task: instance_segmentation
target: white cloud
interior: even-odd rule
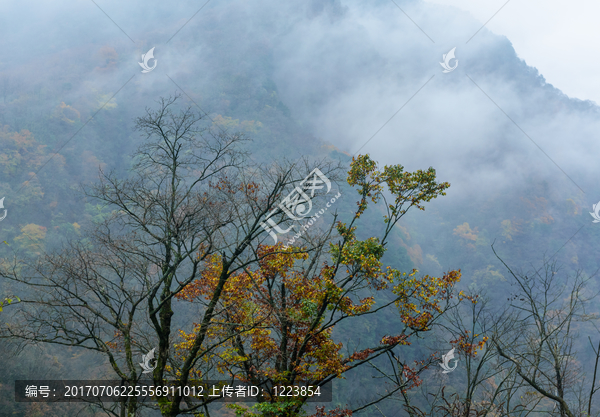
[[[514,46],[517,53],[529,65],[537,68],[547,81],[571,97],[592,100],[600,104],[600,76],[598,70],[598,58],[600,52],[598,16],[600,12],[600,3],[583,0],[571,0],[567,2],[536,0],[511,0],[499,11],[507,0],[428,0],[429,3],[456,7],[468,12],[483,24],[498,12],[485,27],[495,33],[506,36]]]

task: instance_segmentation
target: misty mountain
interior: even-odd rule
[[[130,155],[144,139],[134,132],[134,120],[160,96],[180,93],[184,102],[207,116],[207,126],[229,132],[240,131],[253,140],[248,146],[255,160],[262,163],[284,160],[332,158],[348,165],[352,157],[367,153],[382,165],[402,164],[407,171],[435,167],[438,179],[452,183],[446,195],[429,202],[424,212],[410,213],[400,222],[387,247],[386,260],[433,275],[460,268],[463,273],[461,288],[498,295],[508,294],[506,272],[491,250],[492,243],[504,260],[516,268],[538,268],[543,257],[556,260],[568,270],[580,269],[589,277],[600,267],[596,247],[600,240],[599,226],[588,213],[600,198],[600,167],[595,157],[600,154],[600,106],[565,95],[518,55],[508,38],[494,34],[465,11],[415,0],[240,1],[196,2],[86,2],[52,1],[35,8],[10,0],[0,6],[0,193],[9,216],[0,223],[0,256],[15,248],[32,257],[81,236],[81,228],[103,219],[107,214],[80,194],[79,185],[95,182],[99,169],[126,175],[131,165]],[[141,56],[153,47],[157,65],[151,73],[141,73]],[[457,68],[443,74],[442,56],[455,47]],[[354,208],[354,195],[347,191],[339,203],[340,211]],[[364,327],[389,325],[385,320]],[[2,283],[0,290],[10,292],[10,286]],[[597,278],[590,290],[600,289]]]

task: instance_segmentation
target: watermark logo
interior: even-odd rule
[[[442,358],[443,362],[439,364],[444,370],[443,373],[449,373],[453,371],[457,368],[458,363],[458,359],[455,359],[454,354],[454,350],[456,349],[452,348],[447,354],[443,355],[442,354]],[[453,359],[455,360],[454,365],[454,367],[450,367],[449,364],[450,360],[454,360]]]
[[[143,362],[138,364],[144,369],[143,374],[152,372],[156,367],[157,365],[156,360],[153,366],[150,365],[150,361],[154,359],[154,354],[155,348],[152,349],[152,350],[145,355],[142,355],[142,358]]]
[[[593,204],[593,208],[594,212],[590,212],[590,215],[594,218],[593,223],[597,223],[600,222],[600,202],[596,203],[598,204]]]
[[[443,54],[443,62],[440,62],[440,64],[444,69],[443,73],[447,73],[451,72],[457,68],[458,64],[458,60],[456,59],[454,54],[456,47],[453,47],[447,54]],[[456,60],[454,67],[450,67],[450,60],[453,60],[452,59]]]
[[[266,220],[260,224],[273,238],[276,244],[278,241],[278,234],[283,234],[287,233],[295,227],[294,224],[285,230],[271,219],[273,215],[281,211],[286,214],[289,219],[297,221],[307,218],[312,210],[313,206],[312,199],[317,191],[326,188],[326,194],[331,190],[331,181],[316,167],[288,196],[284,198],[277,208],[276,208],[268,214]],[[338,194],[333,201],[342,194]],[[325,213],[322,209],[320,214]],[[316,218],[320,217],[317,213]],[[314,220],[309,223],[312,224]]]
[[[143,62],[139,63],[138,63],[143,69],[142,73],[147,73],[151,71],[155,68],[157,64],[157,60],[154,58],[153,53],[155,47],[152,47],[146,54],[142,54],[142,58]],[[150,68],[148,65],[148,61],[151,59],[155,59],[154,66]]]
[[[326,203],[326,207],[313,215],[305,224],[301,226],[300,231],[296,234],[287,242],[283,248],[284,250],[290,247],[298,239],[303,235],[305,231],[309,229],[312,224],[326,211],[327,211],[330,206],[342,195],[338,191],[337,195],[330,199],[329,203]]]
[[[4,208],[3,204],[5,197],[4,196],[1,200],[0,198],[0,209],[4,209],[4,215],[0,218],[0,221],[4,220],[5,217],[6,219],[7,214],[7,210],[5,209]]]

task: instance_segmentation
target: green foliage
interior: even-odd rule
[[[11,304],[17,302],[15,303],[21,302],[21,299],[20,298],[16,296],[11,296],[13,297],[9,297],[2,299],[0,299],[0,312],[2,312],[4,307]]]
[[[245,417],[287,417],[304,416],[306,415],[305,411],[299,408],[301,404],[299,401],[289,400],[272,403],[266,402],[260,403],[248,408],[234,404],[226,406],[229,408],[235,410],[236,416]]]
[[[85,212],[88,217],[92,223],[101,223],[109,217],[113,213],[103,206],[99,204],[95,204],[85,203]]]

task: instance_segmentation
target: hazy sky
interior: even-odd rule
[[[592,100],[600,104],[600,77],[597,64],[600,51],[598,16],[600,12],[600,3],[587,0],[570,0],[566,2],[534,0],[490,0],[428,0],[429,3],[454,6],[468,12],[483,23],[494,16],[485,27],[497,34],[506,36],[512,43],[518,55],[529,65],[537,68],[547,81],[571,97]]]

